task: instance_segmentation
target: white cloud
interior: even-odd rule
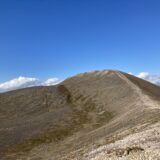
[[[61,82],[60,81],[58,78],[51,78],[47,80],[43,83],[44,86],[48,86],[55,85]]]
[[[30,87],[37,86],[46,86],[55,85],[61,82],[60,81],[58,78],[51,78],[45,81],[42,81],[36,78],[25,77],[21,77],[21,76],[19,77],[14,79],[3,83],[0,83],[0,92],[4,92],[17,89]]]
[[[160,85],[160,75],[154,75],[150,74],[147,72],[142,72],[138,74],[137,77],[141,78],[148,81],[157,85]]]
[[[147,72],[142,72],[138,74],[137,77],[144,79],[148,79],[150,76],[151,75]]]

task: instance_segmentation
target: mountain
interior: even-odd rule
[[[38,160],[47,160],[88,159],[101,160],[116,157],[130,158],[131,159],[135,156],[154,156],[159,157],[160,139],[160,87],[138,78],[123,72],[110,70],[97,71],[79,74],[69,78],[55,86],[39,87],[27,88],[0,94],[0,154],[3,160],[25,160],[29,159]]]

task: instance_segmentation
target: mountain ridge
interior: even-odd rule
[[[65,159],[66,156],[71,156],[70,152],[74,153],[72,156],[76,157],[76,154],[80,154],[78,150],[83,150],[82,153],[81,159],[85,159],[83,156],[92,148],[93,144],[99,145],[110,144],[114,136],[120,134],[120,132],[125,132],[129,135],[134,133],[131,129],[146,126],[159,122],[160,112],[160,87],[128,74],[120,71],[108,70],[97,71],[79,74],[65,80],[56,86],[42,87],[34,87],[0,94],[0,121],[1,119],[0,130],[1,133],[0,138],[0,152],[4,159],[15,159],[22,158],[27,159],[27,157],[36,158],[47,159],[47,156],[55,156],[51,159]],[[44,155],[40,154],[45,146],[47,149]],[[121,139],[127,135],[120,135]],[[118,141],[119,138],[114,138],[114,141]],[[63,154],[58,154],[63,152]],[[74,159],[73,157],[69,159]]]

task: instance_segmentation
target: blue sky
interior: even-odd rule
[[[104,69],[115,69],[136,74],[143,71],[146,71],[152,74],[160,74],[160,0],[73,0],[0,0],[0,7],[0,83],[20,76],[35,77],[45,80],[49,77],[58,77],[62,79],[80,72]]]

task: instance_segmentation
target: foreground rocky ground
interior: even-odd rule
[[[133,159],[146,160],[159,160],[160,158],[160,123],[156,123],[156,124],[149,126],[143,129],[139,132],[125,136],[124,138],[117,141],[113,143],[106,145],[104,145],[95,149],[90,152],[89,153],[87,159],[98,160],[108,160],[117,159],[122,160],[120,159],[127,160]]]

